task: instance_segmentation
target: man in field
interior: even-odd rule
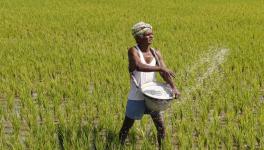
[[[152,82],[156,80],[155,73],[159,72],[163,79],[171,86],[172,90],[175,95],[175,97],[179,97],[180,93],[175,86],[172,80],[172,77],[175,77],[174,73],[168,69],[166,67],[159,51],[154,50],[151,46],[153,40],[154,34],[153,36],[152,26],[143,22],[139,22],[132,27],[132,34],[136,41],[137,45],[133,47],[129,48],[128,52],[129,70],[131,77],[131,87],[128,98],[126,109],[126,115],[121,129],[119,134],[119,138],[122,145],[123,145],[130,129],[133,125],[135,120],[140,120],[144,114],[150,114],[151,117],[156,127],[157,131],[157,135],[159,146],[161,146],[161,142],[165,137],[165,132],[164,121],[163,116],[161,112],[151,111],[146,108],[143,94],[141,92],[138,87],[143,84],[148,82]]]

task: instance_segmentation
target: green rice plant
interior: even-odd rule
[[[175,82],[182,93],[182,98],[174,104],[165,114],[166,125],[168,134],[165,143],[165,149],[190,149],[196,146],[200,149],[216,149],[222,146],[227,149],[241,149],[252,148],[263,147],[263,117],[262,113],[263,93],[263,65],[263,28],[262,24],[263,16],[262,2],[256,0],[206,1],[188,1],[177,0],[153,1],[145,3],[136,0],[132,2],[116,0],[108,1],[103,0],[75,1],[24,1],[11,0],[0,2],[1,7],[0,14],[0,95],[6,102],[0,103],[0,111],[1,119],[13,123],[13,135],[6,135],[3,121],[1,121],[0,149],[61,149],[57,126],[61,126],[61,132],[63,136],[63,145],[65,149],[91,149],[95,147],[99,149],[119,149],[117,135],[124,115],[127,96],[129,89],[129,75],[127,71],[127,48],[136,44],[130,34],[130,27],[135,23],[142,20],[151,23],[155,33],[154,48],[159,48],[168,67],[175,71],[177,77]],[[156,147],[155,126],[149,126],[150,118],[145,118],[131,132],[125,149],[152,149]],[[229,49],[221,64],[217,64],[214,58],[224,48]],[[26,128],[25,134],[20,131]],[[193,137],[194,131],[199,134]],[[127,9],[134,6],[132,11]]]

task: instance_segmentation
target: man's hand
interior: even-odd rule
[[[178,99],[180,96],[180,92],[177,90],[179,89],[173,88],[172,91],[175,97],[173,98]]]
[[[164,67],[162,68],[161,69],[161,73],[167,78],[171,78],[171,77],[175,78],[175,76],[174,72]]]

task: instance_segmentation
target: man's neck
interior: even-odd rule
[[[150,51],[150,45],[148,44],[149,45],[142,44],[138,44],[138,46],[142,52],[146,52]]]

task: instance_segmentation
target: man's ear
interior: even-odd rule
[[[141,37],[137,36],[136,35],[135,39],[137,43],[139,43],[141,39]]]

